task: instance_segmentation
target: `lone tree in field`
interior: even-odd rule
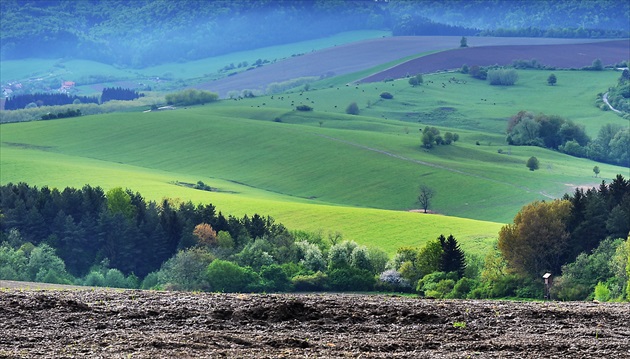
[[[410,78],[409,80],[409,84],[414,87],[419,85],[423,83],[423,79],[422,74],[418,74],[415,76]]]
[[[466,37],[462,37],[460,41],[460,47],[464,48],[469,46],[467,44],[467,39]]]
[[[539,160],[535,157],[533,156],[529,158],[526,164],[526,166],[531,170],[529,171],[534,171],[538,169],[539,169]]]
[[[354,115],[358,115],[359,113],[359,108],[356,102],[352,102],[346,109],[346,113],[349,114]]]
[[[554,86],[557,82],[557,78],[554,73],[550,74],[547,80],[547,83],[552,86]]]
[[[597,177],[600,172],[600,168],[598,166],[594,166],[593,169],[594,174],[595,172],[595,177]]]
[[[425,185],[421,185],[419,191],[419,193],[418,200],[424,211],[424,213],[427,213],[427,211],[430,205],[431,200],[433,197],[435,193],[435,191],[431,188]]]

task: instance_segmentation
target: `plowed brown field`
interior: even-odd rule
[[[270,83],[281,82],[301,77],[324,76],[332,74],[336,76],[368,69],[382,64],[409,56],[426,52],[453,49],[458,47],[461,37],[451,36],[416,36],[414,37],[390,37],[363,41],[329,48],[280,61],[218,80],[198,85],[196,87],[217,92],[220,96],[225,97],[228,91],[248,89],[265,90]],[[573,44],[589,42],[594,40],[582,39],[517,38],[497,37],[470,37],[467,43],[471,46],[535,45],[548,44]]]
[[[438,301],[399,297],[336,294],[254,295],[98,290],[43,291],[7,289],[0,292],[0,357],[47,358],[89,357],[96,358],[365,358],[630,358],[630,306],[626,304],[569,303],[546,302],[540,303],[489,301]]]
[[[503,66],[512,64],[514,60],[529,60],[536,59],[540,64],[558,68],[580,68],[592,65],[594,59],[600,59],[604,65],[613,65],[630,58],[630,40],[613,41],[577,44],[535,45],[518,45],[473,47],[445,51],[414,59],[363,79],[359,82],[372,82],[381,81],[388,78],[401,78],[410,74],[427,73],[460,68],[463,64],[484,66],[497,65]]]

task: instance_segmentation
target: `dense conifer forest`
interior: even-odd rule
[[[609,184],[602,182],[599,188],[577,189],[574,194],[549,202],[535,202],[524,207],[514,219],[514,223],[504,226],[499,234],[498,250],[488,253],[484,259],[466,255],[453,235],[441,235],[419,248],[401,247],[391,259],[384,251],[343,240],[340,235],[293,232],[271,219],[257,214],[242,217],[224,216],[211,204],[180,203],[166,198],[160,202],[146,201],[140,193],[118,187],[105,192],[100,187],[66,188],[62,190],[10,183],[0,188],[0,279],[133,288],[150,288],[239,292],[282,291],[391,291],[416,292],[426,297],[442,298],[543,297],[543,287],[539,278],[547,271],[562,274],[554,288],[554,297],[565,300],[582,300],[597,297],[598,291],[607,293],[605,300],[625,298],[628,294],[626,265],[630,257],[624,239],[630,231],[630,182],[619,175]]]

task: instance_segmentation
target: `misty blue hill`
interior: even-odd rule
[[[435,35],[468,36],[475,35],[582,38],[629,37],[630,2],[625,1],[594,1],[552,0],[548,1],[466,0],[439,1],[367,0],[341,1],[317,0],[312,1],[266,0],[214,1],[182,0],[176,1],[144,0],[72,1],[68,0],[44,1],[3,0],[0,4],[0,59],[7,60],[33,57],[89,59],[124,67],[141,68],[174,61],[185,62],[240,51],[313,39],[351,30],[389,30],[395,35]]]

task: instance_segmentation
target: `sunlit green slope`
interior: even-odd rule
[[[628,122],[611,113],[602,112],[593,106],[594,91],[615,80],[616,73],[586,74],[579,88],[576,77],[584,73],[559,72],[559,81],[574,81],[575,87],[560,89],[538,84],[546,72],[521,72],[521,88],[496,88],[471,80],[448,91],[431,84],[412,89],[404,80],[388,83],[342,86],[243,100],[228,100],[213,104],[170,111],[145,113],[123,113],[58,120],[1,125],[1,183],[23,181],[40,186],[81,186],[86,183],[105,187],[124,186],[140,192],[150,198],[175,197],[213,203],[227,213],[240,214],[257,212],[270,215],[294,229],[340,231],[349,239],[386,248],[390,252],[403,245],[417,245],[442,233],[451,233],[465,241],[464,246],[481,252],[494,239],[501,224],[452,218],[459,217],[503,223],[509,222],[522,205],[531,201],[557,198],[579,186],[597,185],[602,179],[593,177],[592,168],[598,164],[603,178],[610,178],[628,169],[593,162],[534,147],[506,147],[503,132],[507,117],[522,109],[562,115],[584,124],[591,135],[603,124]],[[458,132],[460,140],[451,146],[439,146],[429,150],[421,148],[418,129],[426,125],[438,126],[442,131]],[[422,184],[432,187],[437,192],[430,209],[442,215],[425,215],[406,211],[418,208],[417,189]],[[214,192],[198,191],[175,185],[176,181],[192,183],[202,181],[218,190]],[[531,155],[540,158],[541,170],[531,172],[524,163]],[[344,109],[352,100],[360,104],[360,116],[345,115]],[[442,82],[458,74],[438,74],[424,78]],[[295,105],[306,102],[316,110],[310,112],[294,111]],[[394,94],[394,100],[380,100],[379,94],[386,89]],[[477,103],[484,97],[495,99],[492,105]]]

